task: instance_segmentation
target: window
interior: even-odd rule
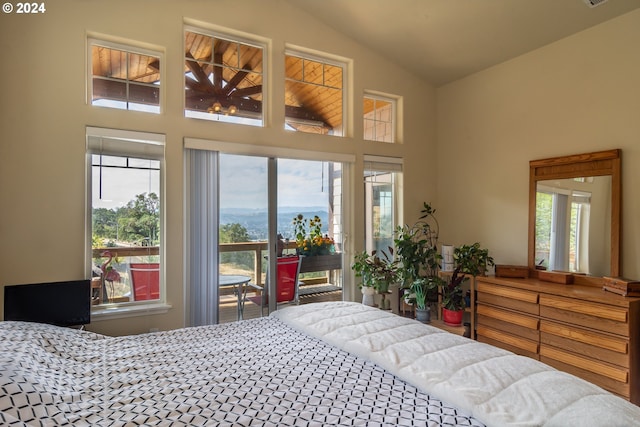
[[[393,247],[394,233],[396,227],[401,223],[400,219],[402,162],[398,159],[373,156],[365,156],[364,169],[365,201],[365,248],[370,254],[373,250],[380,251],[386,251],[388,247]]]
[[[108,107],[120,109],[160,113],[160,91],[161,74],[160,69],[161,57],[159,53],[92,39],[89,42],[91,63],[90,67],[91,105]]]
[[[395,142],[395,118],[396,100],[369,94],[364,97],[363,107],[364,119],[364,140],[386,142],[391,143]]]
[[[162,179],[164,163],[164,135],[95,128],[87,128],[88,186],[89,198],[88,215],[90,222],[87,242],[90,249],[89,262],[92,280],[92,302],[94,306],[123,305],[164,300],[162,281],[162,243],[163,231],[162,210],[163,196]]]
[[[308,58],[292,53],[286,53],[285,61],[285,129],[302,132],[343,136],[344,110],[344,71],[347,66],[343,63],[332,63],[326,60]]]
[[[263,126],[263,69],[264,47],[244,41],[232,40],[192,29],[185,31],[185,116],[202,119],[258,126]]]

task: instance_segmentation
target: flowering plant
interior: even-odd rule
[[[316,255],[325,255],[333,253],[335,249],[334,245],[335,243],[334,239],[325,234],[323,235],[321,231],[322,227],[321,219],[317,215],[310,219],[305,219],[302,214],[298,214],[293,220],[294,231],[298,254],[309,256]]]

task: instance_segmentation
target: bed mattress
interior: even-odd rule
[[[0,425],[5,426],[311,426],[353,425],[368,426],[434,426],[445,425],[482,426],[469,414],[430,396],[372,363],[301,332],[275,317],[212,326],[191,328],[135,336],[109,337],[76,330],[32,323],[0,322]]]

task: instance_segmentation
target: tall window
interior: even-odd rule
[[[400,159],[371,156],[365,156],[364,174],[365,196],[365,248],[370,254],[373,250],[386,252],[388,247],[393,247],[394,231],[400,222],[402,163]]]
[[[118,44],[93,39],[89,39],[90,53],[90,83],[91,105],[108,107],[120,109],[160,113],[161,54]]]
[[[285,60],[285,128],[301,132],[343,136],[344,92],[344,80],[346,64],[315,58],[310,58],[294,53],[286,53]]]
[[[240,41],[207,33],[201,30],[189,29],[185,31],[185,116],[209,120],[236,123],[257,126],[263,126],[263,73],[264,47],[248,41]]]
[[[93,287],[92,302],[95,306],[140,303],[164,300],[162,281],[162,243],[163,233],[161,216],[163,199],[162,184],[164,149],[164,135],[95,128],[87,128],[87,144],[89,195],[89,216],[91,220],[89,234],[90,253],[89,260]]]
[[[363,106],[364,120],[364,140],[386,142],[391,143],[395,142],[395,120],[396,100],[375,95],[367,94],[364,98]]]

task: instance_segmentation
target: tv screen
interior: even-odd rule
[[[91,285],[90,280],[79,280],[47,283],[14,285],[8,285],[4,287],[4,320],[23,321],[44,323],[62,326],[72,326],[89,324],[91,307]]]

